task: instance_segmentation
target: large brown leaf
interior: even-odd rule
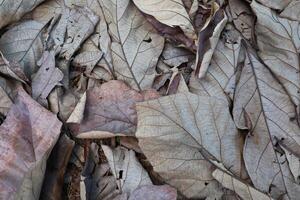
[[[92,89],[87,91],[87,96],[85,109],[83,118],[81,124],[75,124],[71,125],[75,135],[80,138],[96,138],[111,137],[117,135],[133,135],[136,129],[137,119],[135,107],[135,103],[143,101],[149,99],[157,98],[159,96],[158,93],[153,90],[146,91],[142,93],[132,89],[123,82],[121,81],[110,81],[103,84],[99,87],[95,87]]]
[[[19,88],[18,92],[18,96],[16,101],[11,108],[4,122],[0,127],[1,147],[0,172],[0,195],[2,199],[11,199],[16,197],[18,193],[22,193],[18,195],[31,199],[38,198],[43,178],[43,170],[38,174],[36,170],[32,175],[30,171],[35,170],[36,166],[39,166],[38,170],[45,169],[45,164],[42,168],[42,163],[47,158],[59,135],[62,123],[58,120],[56,116],[42,107],[29,96],[23,89]],[[25,175],[28,178],[25,185],[21,188]]]
[[[211,170],[214,168],[205,158],[212,162],[222,164],[228,169],[238,176],[243,176],[243,171],[241,151],[243,144],[243,139],[239,134],[231,118],[228,110],[227,103],[216,98],[199,96],[189,93],[181,93],[169,96],[137,104],[138,120],[138,127],[136,135],[139,140],[139,145],[153,166],[155,171],[159,173],[169,184],[175,187],[186,196],[189,198],[200,198],[204,195],[217,198],[220,193],[218,186],[211,177]]]
[[[246,138],[243,154],[246,167],[250,177],[255,187],[260,190],[266,193],[270,193],[276,199],[282,196],[288,199],[298,199],[298,195],[300,191],[300,185],[297,184],[291,171],[284,152],[281,146],[287,149],[299,157],[300,153],[300,129],[295,118],[295,109],[288,95],[282,86],[273,75],[268,68],[259,61],[251,49],[247,48],[245,63],[235,92],[233,112],[234,119],[238,127],[242,129],[248,129],[249,132]]]
[[[278,15],[270,9],[254,1],[250,4],[253,10],[257,16],[257,21],[255,30],[257,37],[257,42],[259,49],[258,54],[269,67],[276,76],[280,81],[292,99],[297,108],[299,115],[300,103],[300,92],[299,94],[300,86],[300,76],[299,69],[300,71],[299,50],[300,46],[299,29],[299,22],[290,20],[276,16]]]

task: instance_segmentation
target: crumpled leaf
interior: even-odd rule
[[[143,12],[149,15],[153,15],[156,19],[162,23],[167,25],[173,27],[179,26],[184,32],[187,36],[193,39],[196,39],[196,34],[191,21],[187,12],[185,9],[184,5],[181,0],[155,0],[149,1],[137,0],[133,0],[136,6]]]
[[[254,188],[247,184],[235,178],[227,173],[222,171],[218,169],[216,169],[213,173],[213,177],[222,184],[222,186],[229,189],[234,191],[235,192],[244,200],[255,200],[253,199],[262,200],[272,200],[272,198]]]
[[[64,177],[68,162],[70,158],[75,142],[68,137],[64,133],[59,139],[50,155],[48,160],[48,164],[46,170],[40,197],[40,199],[56,199],[58,200],[62,198],[62,194],[64,179]]]
[[[99,199],[104,200],[109,200],[114,198],[118,196],[120,192],[117,188],[117,183],[114,177],[110,172],[109,164],[105,163],[99,163],[99,159],[98,150],[99,148],[97,144],[93,143],[89,147],[89,153],[87,157],[84,168],[82,172],[82,176],[80,184],[80,195],[82,200],[95,200]]]
[[[77,125],[72,123],[71,127],[73,131],[73,134],[80,138],[95,138],[112,137],[116,135],[133,135],[136,129],[137,118],[136,113],[135,107],[135,103],[149,99],[157,98],[159,96],[158,93],[153,90],[149,90],[142,93],[132,89],[123,82],[114,80],[103,84],[99,87],[95,87],[87,91],[87,96],[85,109],[84,113],[84,117],[81,123]]]
[[[43,172],[30,174],[31,170],[35,170],[35,167],[42,164],[48,156],[60,133],[60,129],[62,124],[55,115],[46,110],[33,100],[31,98],[23,89],[19,89],[17,99],[11,108],[5,120],[0,127],[1,147],[1,152],[0,169],[1,173],[0,184],[0,196],[4,199],[9,199],[16,198],[18,193],[20,192],[22,197],[32,199],[38,198],[41,186],[41,183],[43,179]],[[25,176],[30,179],[22,186]],[[36,169],[41,171],[41,168]]]
[[[295,118],[295,109],[287,93],[267,67],[261,64],[251,49],[247,46],[246,58],[235,93],[233,111],[233,115],[235,122],[240,129],[247,129],[249,132],[246,138],[243,154],[246,168],[251,179],[255,187],[263,192],[271,194],[274,199],[281,197],[292,199],[297,199],[300,190],[300,186],[295,181],[290,169],[284,152],[281,148],[281,146],[289,150],[294,154],[299,156],[300,150],[300,129]]]
[[[197,49],[195,69],[196,73],[199,78],[203,78],[206,75],[208,68],[210,62],[214,51],[217,45],[219,38],[220,35],[227,22],[227,17],[223,10],[220,8],[215,8],[216,10],[211,20],[199,33],[198,40],[198,49]],[[215,7],[217,7],[216,3],[215,2]]]
[[[162,58],[163,62],[170,66],[175,67],[177,67],[184,63],[186,63],[194,59],[195,58],[194,54],[187,50],[183,48],[177,47],[173,45],[170,43],[165,43],[164,49],[162,53]]]
[[[89,154],[82,174],[83,180],[81,183],[81,199],[87,199],[92,200],[96,199],[111,200],[118,200],[122,199],[126,200],[145,199],[162,200],[160,199],[169,200],[175,200],[177,196],[177,193],[175,189],[167,185],[157,186],[153,185],[148,175],[136,158],[133,151],[118,147],[119,148],[113,149],[109,148],[108,146],[102,145],[103,150],[108,157],[109,165],[105,163],[99,164],[98,146],[94,143],[92,143],[89,149]]]
[[[254,26],[255,16],[253,15],[249,6],[246,2],[238,0],[229,0],[228,3],[229,3],[230,11],[233,22],[235,26],[242,35],[252,43],[254,42]]]
[[[195,73],[192,73],[189,84],[190,92],[203,96],[211,96],[219,98],[230,103],[230,99],[233,99],[233,93],[235,85],[235,75],[239,61],[238,59],[240,53],[241,39],[232,26],[227,26],[224,30],[221,38],[218,43],[214,52],[209,66],[205,77],[199,79]],[[232,86],[231,82],[234,83]]]
[[[182,30],[178,27],[172,27],[162,23],[157,20],[152,16],[150,15],[144,14],[145,17],[150,24],[156,29],[159,34],[169,40],[178,45],[182,45],[186,48],[190,50],[192,52],[196,52],[197,50],[197,48],[194,40],[186,36]]]
[[[103,55],[103,53],[98,47],[99,39],[99,35],[97,34],[93,35],[82,45],[82,46],[79,54],[77,54],[72,62],[73,66],[78,67],[85,69],[85,73],[88,74],[90,74],[94,68],[97,63],[99,62]]]
[[[214,98],[199,96],[189,93],[179,93],[179,94],[163,97],[158,99],[137,104],[138,120],[138,126],[136,134],[139,141],[139,145],[146,156],[154,167],[154,171],[158,172],[168,183],[176,188],[189,198],[201,198],[203,194],[209,195],[216,195],[207,193],[209,191],[218,194],[218,187],[212,180],[210,171],[213,167],[208,163],[203,158],[220,162],[228,169],[239,176],[243,174],[241,153],[240,152],[243,145],[243,140],[237,131],[228,111],[226,102]]]
[[[46,99],[51,91],[55,86],[59,84],[59,83],[63,78],[63,74],[59,69],[55,67],[55,56],[53,51],[45,51],[40,59],[37,64],[41,67],[39,69],[37,72],[34,76],[32,80],[32,97],[35,99],[41,98],[42,99]]]
[[[74,53],[80,46],[82,42],[88,38],[88,36],[92,34],[94,30],[95,26],[98,22],[99,21],[99,17],[93,13],[90,9],[86,7],[82,8],[79,7],[75,9],[71,9],[67,23],[66,40],[63,44],[60,54],[60,57],[62,57],[66,59],[66,60],[70,60],[71,57]]]
[[[43,35],[42,35],[45,25],[46,24],[31,20],[30,21],[26,21],[19,24],[13,27],[3,34],[0,40],[0,49],[7,60],[11,62],[15,62],[20,63],[26,76],[30,79],[32,74],[37,71],[37,66],[36,62],[41,58],[43,51],[44,46],[43,43]]]
[[[9,96],[7,94],[5,90],[0,86],[0,113],[4,115],[6,115],[10,108],[13,103]]]
[[[152,182],[146,170],[142,166],[137,159],[135,155],[134,151],[130,150],[120,147],[113,149],[105,145],[101,145],[102,148],[110,166],[112,173],[117,181],[117,185],[119,189],[122,193],[126,193],[130,195],[134,190],[141,186],[152,185]]]
[[[261,5],[254,1],[250,4],[253,10],[257,16],[256,30],[257,42],[259,50],[258,54],[264,62],[272,71],[280,81],[288,92],[297,108],[299,114],[300,104],[299,89],[300,91],[299,82],[299,72],[300,68],[299,55],[300,42],[298,33],[299,31],[299,21],[293,21],[283,18],[279,17],[272,11],[268,8]]]
[[[154,79],[156,74],[155,67],[157,63],[159,55],[161,54],[164,44],[164,38],[158,35],[150,24],[146,20],[140,12],[130,0],[117,0],[113,1],[107,0],[101,0],[101,4],[104,9],[105,20],[109,26],[109,30],[112,40],[111,48],[112,52],[113,71],[118,79],[126,82],[134,89],[142,90],[151,88]]]
[[[1,0],[0,13],[0,28],[1,28],[9,24],[9,23],[17,21],[22,18],[22,16],[33,9],[39,4],[45,0],[34,0],[36,1],[28,0],[3,0],[2,2]]]

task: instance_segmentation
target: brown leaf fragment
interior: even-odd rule
[[[179,27],[172,27],[162,23],[157,20],[152,16],[150,15],[144,14],[144,15],[147,20],[158,32],[161,35],[167,39],[173,42],[175,42],[175,44],[182,44],[188,49],[192,52],[196,52],[197,50],[194,40],[186,36],[183,32]]]
[[[45,51],[42,56],[40,60],[39,59],[38,64],[40,67],[36,74],[34,76],[32,80],[32,97],[35,99],[41,98],[42,99],[46,99],[51,91],[55,86],[59,84],[59,83],[63,78],[63,74],[61,70],[55,67],[55,56],[53,51]]]
[[[64,181],[64,177],[68,162],[70,158],[75,143],[73,140],[69,139],[69,137],[64,134],[59,138],[59,140],[58,141],[54,147],[49,157],[46,170],[42,188],[41,193],[40,199],[47,200],[58,200],[62,199],[62,193]]]
[[[79,7],[75,9],[71,9],[68,20],[67,27],[66,36],[66,40],[63,45],[60,53],[60,57],[62,57],[66,59],[66,60],[70,60],[71,57],[74,53],[79,48],[83,41],[87,39],[89,35],[93,33],[95,27],[99,20],[99,17],[93,13],[90,9],[86,7],[82,8]]]
[[[230,10],[232,17],[233,22],[238,31],[248,40],[253,44],[254,42],[254,25],[255,17],[251,11],[250,7],[249,6],[246,2],[238,0],[229,0],[229,4]]]
[[[197,54],[195,71],[197,76],[200,78],[204,77],[207,71],[208,66],[210,62],[213,52],[216,46],[221,32],[225,25],[227,21],[227,18],[223,10],[223,9],[218,8],[220,9],[215,8],[217,9],[213,16],[211,20],[201,31],[198,35],[198,43]]]
[[[18,96],[15,103],[11,108],[4,122],[0,127],[1,146],[0,167],[0,197],[3,199],[13,199],[18,193],[23,182],[24,177],[44,159],[47,158],[60,133],[60,129],[62,124],[55,115],[45,109],[32,99],[23,89],[19,88],[18,91]],[[29,190],[29,193],[35,193],[31,195],[39,196],[41,185],[37,185]],[[32,183],[27,183],[28,188]],[[44,177],[38,177],[40,181]]]
[[[136,128],[137,118],[135,108],[135,103],[150,99],[156,98],[160,95],[153,90],[148,90],[141,93],[132,89],[123,82],[114,80],[103,84],[99,87],[95,87],[87,91],[87,96],[84,116],[80,124],[71,124],[74,136],[81,138],[96,138],[111,137],[117,135],[133,135]]]

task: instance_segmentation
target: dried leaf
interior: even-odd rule
[[[199,78],[203,78],[206,75],[208,68],[210,62],[214,51],[217,45],[219,38],[220,35],[227,22],[227,18],[223,10],[222,9],[218,9],[215,13],[208,25],[204,27],[204,29],[199,33],[198,40],[198,45],[196,61],[196,65],[195,69],[197,74]]]
[[[116,180],[112,174],[110,174],[110,169],[108,164],[99,164],[98,145],[94,143],[92,143],[89,148],[89,153],[87,157],[84,168],[82,172],[82,179],[80,185],[80,193],[81,199],[94,200],[100,199],[103,200],[109,200],[114,198],[120,194],[120,192],[117,188]]]
[[[62,193],[63,189],[64,177],[68,162],[70,158],[75,143],[73,140],[69,139],[69,137],[64,134],[60,137],[49,157],[42,188],[41,193],[40,199],[54,199],[58,200],[62,199]]]
[[[296,121],[291,118],[295,113],[295,109],[289,97],[280,83],[272,75],[268,68],[261,63],[249,48],[247,50],[245,64],[241,73],[240,79],[235,92],[233,112],[234,120],[239,128],[250,130],[246,139],[243,154],[246,168],[253,183],[256,188],[266,193],[270,193],[274,199],[284,196],[290,199],[298,199],[297,195],[300,191],[300,187],[295,181],[293,176],[290,171],[286,156],[279,146],[283,146],[298,156],[300,152],[300,130]]]
[[[44,46],[43,43],[43,38],[42,33],[46,24],[35,21],[27,21],[17,25],[13,27],[3,34],[0,40],[0,49],[5,57],[11,62],[15,62],[20,63],[23,68],[22,69],[28,78],[30,78],[32,74],[37,71],[37,66],[36,62],[41,58],[43,51]]]
[[[265,64],[269,66],[272,71],[280,81],[290,96],[293,100],[293,103],[297,106],[298,114],[299,114],[300,105],[299,86],[299,71],[300,67],[299,58],[299,54],[300,42],[298,33],[299,31],[299,21],[291,21],[287,19],[279,17],[272,11],[268,8],[261,5],[253,1],[251,6],[257,16],[256,31],[257,38],[257,42],[259,49],[259,55],[263,60]]]
[[[11,108],[5,120],[0,127],[1,147],[1,170],[0,196],[4,199],[13,199],[19,191],[24,198],[33,199],[38,198],[42,179],[43,181],[43,174],[35,173],[26,178],[32,178],[21,187],[26,175],[30,175],[32,170],[34,170],[36,166],[41,165],[44,159],[48,156],[60,133],[61,122],[57,119],[55,115],[51,113],[32,100],[24,90],[19,89],[18,93],[18,97],[15,104]]]
[[[227,26],[224,31],[221,38],[218,43],[214,52],[207,72],[205,77],[199,79],[195,73],[192,73],[189,84],[190,91],[196,94],[203,96],[211,96],[219,98],[230,103],[230,99],[232,99],[233,92],[235,86],[231,87],[230,82],[233,79],[235,79],[235,73],[237,69],[239,58],[241,42],[241,38],[237,35],[237,37],[229,38],[237,34],[235,30],[231,26]]]
[[[253,43],[254,41],[254,26],[255,16],[253,15],[249,6],[246,2],[238,0],[229,0],[229,4],[230,10],[232,17],[233,22],[235,26],[242,35],[247,39]]]
[[[55,86],[59,84],[59,83],[63,78],[63,74],[59,69],[55,67],[55,56],[53,51],[45,51],[40,59],[37,64],[41,67],[39,69],[37,72],[34,76],[32,80],[32,97],[35,99],[41,98],[42,99],[46,99],[51,91]]]
[[[294,0],[290,2],[284,9],[280,14],[280,17],[284,17],[289,19],[292,20],[296,20],[300,21],[300,1],[294,1]]]
[[[22,18],[22,16],[33,9],[39,4],[45,0],[34,0],[36,1],[28,0],[5,0],[1,2],[0,11],[0,28],[1,28],[9,24],[9,23],[17,21]]]
[[[74,53],[80,46],[83,42],[85,40],[93,33],[95,26],[98,22],[99,21],[99,17],[94,14],[89,8],[85,7],[83,8],[71,9],[68,20],[67,25],[66,40],[63,44],[60,54],[60,57],[62,57],[66,59],[66,60],[70,60],[71,57]]]
[[[149,99],[157,98],[159,96],[156,91],[151,90],[141,93],[134,90],[127,86],[124,82],[118,81],[110,81],[103,84],[99,87],[95,87],[92,89],[87,91],[87,97],[85,109],[84,113],[84,117],[80,125],[71,125],[73,132],[77,137],[82,138],[95,138],[112,137],[116,135],[133,135],[135,131],[136,127],[137,120],[135,107],[135,103]]]
[[[272,200],[272,198],[243,182],[224,172],[218,169],[216,169],[213,173],[213,177],[222,184],[222,186],[228,189],[232,190],[238,194],[243,200],[251,200],[255,199],[260,200]]]
[[[273,9],[280,10],[284,8],[292,1],[294,0],[283,0],[285,1],[279,0],[259,0],[257,1],[264,5],[268,7]]]
[[[164,43],[164,39],[156,33],[140,12],[130,0],[117,0],[113,1],[105,0],[101,0],[101,4],[104,9],[105,20],[109,25],[109,32],[113,41],[111,45],[113,66],[114,73],[118,79],[126,81],[133,89],[143,90],[151,88],[154,79],[156,74],[155,68],[158,58],[162,51]]]
[[[85,92],[80,99],[73,111],[69,117],[67,121],[67,123],[80,123],[84,117],[84,111],[86,103],[86,92]]]
[[[177,198],[177,193],[175,189],[167,185],[160,186],[152,185],[148,185],[146,186],[142,186],[133,191],[128,199],[129,200],[150,200],[148,199],[155,200],[176,200]]]
[[[177,67],[184,63],[186,63],[194,59],[195,58],[194,54],[187,50],[183,48],[177,47],[173,45],[170,43],[165,43],[164,49],[162,54],[162,58],[163,62],[172,67]]]
[[[207,195],[214,195],[212,194],[206,194],[207,190],[215,190],[216,195],[218,189],[216,184],[212,181],[210,171],[213,167],[203,159],[203,157],[223,163],[225,167],[239,176],[243,173],[240,149],[242,148],[242,138],[238,133],[227,109],[227,103],[214,98],[199,96],[189,93],[184,94],[182,93],[161,98],[137,104],[138,119],[138,127],[136,135],[139,140],[139,145],[153,166],[155,171],[165,178],[168,183],[172,185],[189,198],[194,197],[202,197],[203,193]],[[203,173],[199,173],[200,168]],[[193,186],[189,188],[192,182]],[[178,181],[179,177],[182,181]],[[182,174],[183,170],[186,173]]]
[[[167,25],[173,27],[179,26],[184,32],[187,36],[193,39],[196,39],[196,35],[191,21],[188,14],[185,9],[184,5],[181,0],[152,0],[151,2],[140,0],[133,0],[136,6],[143,12],[149,15],[153,15],[156,19],[162,23]]]
[[[103,55],[103,54],[98,47],[99,39],[99,35],[97,34],[95,34],[91,36],[82,46],[79,54],[77,54],[72,62],[73,66],[85,69],[85,73],[88,74],[90,74],[94,68],[97,63],[99,62]]]
[[[119,147],[119,148],[112,149],[105,145],[101,145],[110,166],[112,172],[117,182],[118,187],[122,193],[126,193],[130,194],[136,189],[141,186],[152,185],[150,178],[147,172],[138,161],[135,155],[134,151]]]

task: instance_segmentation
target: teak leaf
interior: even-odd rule
[[[130,0],[116,0],[112,1],[108,0],[101,0],[102,6],[104,8],[105,19],[109,26],[109,32],[113,40],[111,45],[113,66],[113,70],[117,78],[126,82],[134,89],[142,90],[151,88],[154,79],[156,74],[155,68],[160,54],[161,54],[164,44],[164,38],[158,35],[150,24],[149,24],[141,13]]]
[[[177,94],[137,104],[138,120],[138,126],[136,135],[139,140],[139,145],[153,166],[155,171],[159,172],[168,183],[176,187],[188,197],[201,197],[202,191],[211,190],[219,190],[210,177],[211,165],[202,159],[204,158],[212,161],[221,162],[228,169],[238,176],[242,176],[243,171],[241,150],[243,145],[243,139],[238,133],[228,111],[227,103],[218,99],[209,97],[199,96],[189,93],[179,93]],[[201,191],[194,190],[194,188],[201,188]],[[201,174],[198,167],[202,168]],[[186,174],[180,174],[186,170]],[[176,180],[181,177],[182,181]],[[193,182],[193,186],[189,185]]]

